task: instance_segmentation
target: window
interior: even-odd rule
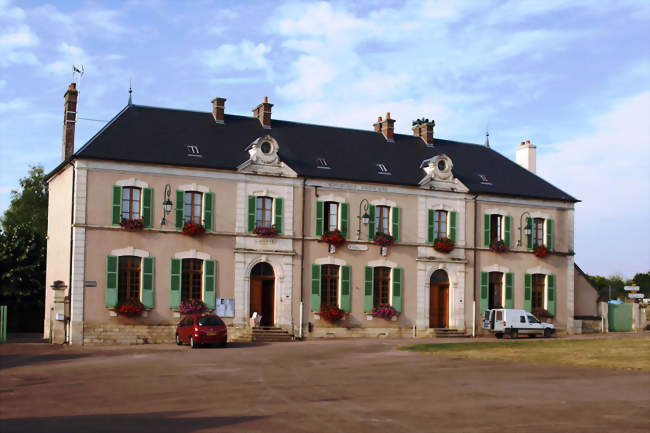
[[[502,232],[503,233],[502,227],[503,225],[503,216],[495,214],[490,215],[490,237],[491,245],[499,241],[503,240]]]
[[[544,308],[544,298],[545,282],[546,276],[542,274],[533,274],[532,279],[532,304],[531,304],[533,311]]]
[[[131,298],[140,299],[140,286],[141,264],[141,258],[133,256],[119,256],[119,268],[118,272],[119,276],[118,291],[118,303],[131,299]]]
[[[339,204],[336,202],[325,202],[326,231],[332,231],[338,229],[338,214]]]
[[[321,305],[338,305],[339,265],[322,265],[321,278]]]
[[[489,272],[489,282],[488,307],[489,309],[498,308],[504,308],[503,303],[503,273],[499,272]]]
[[[390,304],[390,281],[391,269],[387,267],[374,267],[374,282],[373,305],[376,306],[380,304]]]
[[[256,227],[272,227],[272,207],[273,199],[269,197],[256,197]]]
[[[202,293],[203,261],[199,259],[182,259],[182,276],[181,299],[186,300],[192,299],[201,300],[202,298]]]
[[[390,234],[390,207],[386,206],[376,206],[377,216],[377,221],[378,225],[376,231],[381,233]]]
[[[210,316],[205,316],[197,319],[197,326],[223,326],[225,325],[223,321],[218,317]]]
[[[528,322],[532,324],[536,323],[540,323],[533,315],[529,314],[527,315],[528,321]]]
[[[434,239],[439,239],[447,237],[447,212],[442,210],[436,210],[434,214]]]
[[[525,316],[520,316],[520,323],[526,323],[526,319]]]
[[[544,245],[544,218],[534,218],[533,223],[533,245]]]
[[[196,224],[201,224],[202,196],[202,192],[196,192],[186,191],[185,194],[184,204],[185,208],[184,217],[184,222],[192,222]]]
[[[122,187],[122,219],[140,219],[140,213],[141,193],[141,189],[137,187]]]

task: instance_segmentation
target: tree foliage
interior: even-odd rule
[[[640,287],[640,290],[649,295],[650,291],[650,271],[646,273],[637,273],[633,279],[624,280],[621,275],[615,274],[607,277],[596,275],[586,275],[589,280],[597,287],[599,294],[602,300],[619,299],[623,300],[627,297],[627,293],[624,289],[624,286],[628,286],[635,284]],[[611,299],[610,296],[610,286],[611,288]]]
[[[3,229],[6,230],[10,227],[21,225],[26,225],[35,232],[46,234],[47,227],[48,187],[45,178],[45,174],[42,165],[31,166],[28,176],[19,180],[21,191],[12,190],[10,206],[6,211],[2,220]]]

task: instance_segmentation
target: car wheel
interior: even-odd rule
[[[531,338],[536,338],[536,334],[528,334],[528,337]]]
[[[178,334],[176,334],[176,344],[180,346],[181,344],[182,346],[182,343]]]
[[[225,339],[220,345],[221,348],[225,348],[227,346],[227,342]]]
[[[512,339],[514,339],[518,338],[518,330],[515,329],[510,331],[510,338]]]
[[[190,337],[190,346],[193,350],[194,349],[198,347],[198,345],[195,341],[193,337]]]
[[[499,333],[495,333],[495,337],[498,339],[502,339],[503,337],[503,333],[497,332]]]
[[[551,329],[547,328],[544,331],[544,337],[546,338],[550,338],[552,334],[552,333]]]

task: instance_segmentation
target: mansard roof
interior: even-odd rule
[[[132,105],[128,105],[110,122],[83,146],[73,157],[215,169],[234,170],[248,159],[247,147],[256,139],[269,133],[279,144],[279,157],[301,177],[416,186],[425,175],[421,167],[422,161],[444,153],[453,160],[453,175],[473,192],[573,202],[577,200],[499,153],[485,146],[435,138],[433,147],[428,147],[422,139],[411,135],[394,134],[394,142],[388,142],[380,132],[309,124],[272,119],[272,129],[265,129],[255,117],[226,114],[224,124],[216,123],[211,113]],[[318,168],[317,159],[327,160],[328,169]],[[381,174],[377,164],[384,164],[390,174]],[[197,146],[199,154],[188,153],[187,146]]]

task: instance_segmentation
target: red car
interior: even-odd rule
[[[177,326],[176,335],[176,341],[177,345],[188,344],[194,349],[200,345],[218,345],[225,348],[227,340],[227,328],[224,322],[216,315],[197,314],[188,316],[182,319]]]

